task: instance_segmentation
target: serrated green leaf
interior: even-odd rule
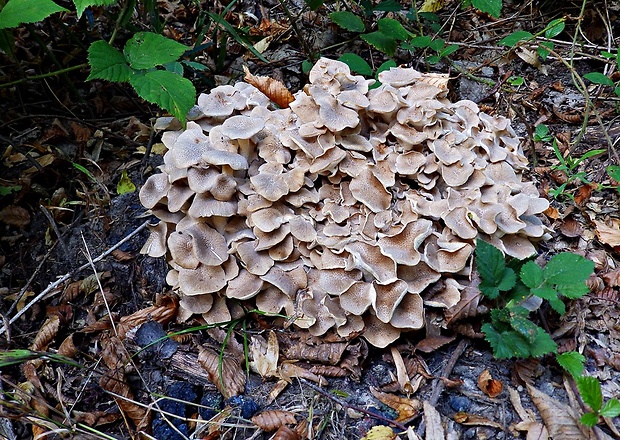
[[[490,286],[498,286],[501,282],[505,275],[504,274],[506,270],[505,259],[501,251],[492,245],[482,240],[477,239],[475,253],[477,268],[478,271],[484,284]]]
[[[144,70],[149,69],[171,62],[176,61],[188,48],[182,44],[158,34],[150,32],[138,32],[125,44],[124,53],[126,58],[132,68],[139,70]]]
[[[109,5],[113,4],[117,2],[117,0],[73,0],[74,5],[76,6],[77,16],[79,19],[87,8],[93,6]]]
[[[200,63],[192,61],[182,60],[182,64],[187,66],[197,71],[203,71],[208,69],[208,67]]]
[[[510,47],[514,47],[518,43],[521,41],[533,39],[531,38],[535,37],[529,32],[525,31],[517,31],[510,34],[506,37],[499,41],[499,44]]]
[[[182,76],[184,71],[183,68],[183,64],[177,61],[173,62],[167,63],[163,65],[164,69],[171,72]]]
[[[543,270],[533,261],[529,261],[522,266],[520,274],[521,280],[527,287],[532,288],[536,288],[542,285],[544,281]]]
[[[541,58],[544,62],[545,61],[550,53],[551,52],[549,51],[554,49],[554,44],[553,42],[549,42],[541,41],[538,48],[537,49],[537,53]]]
[[[342,62],[348,65],[352,72],[367,76],[372,76],[372,69],[368,63],[364,59],[357,55],[352,53],[345,53],[337,59]]]
[[[557,361],[559,365],[569,373],[573,378],[577,378],[583,373],[585,361],[585,357],[581,354],[574,351],[563,353],[556,356]]]
[[[397,12],[402,10],[403,8],[401,4],[398,1],[394,0],[384,0],[375,6],[371,8],[372,11],[393,12]]]
[[[126,170],[123,170],[121,176],[117,185],[117,194],[120,195],[128,193],[136,192],[136,187],[131,180],[128,175]]]
[[[393,56],[397,46],[397,41],[390,36],[386,35],[379,31],[361,35],[361,38],[369,44],[376,48],[378,50],[385,53],[390,56]]]
[[[580,422],[584,425],[591,427],[594,427],[598,422],[598,418],[599,418],[597,414],[590,412],[582,415],[581,419],[580,417]]]
[[[397,63],[393,60],[388,60],[380,65],[377,69],[376,74],[377,75],[382,72],[390,69],[394,67],[397,67]]]
[[[582,297],[590,291],[588,287],[584,282],[579,284],[567,285],[557,285],[556,288],[559,293],[565,297],[571,299],[577,299]]]
[[[595,263],[577,254],[564,252],[552,257],[543,270],[546,283],[565,286],[583,283],[588,279],[593,272]]]
[[[387,35],[391,36],[397,40],[404,40],[408,39],[411,35],[409,33],[402,25],[399,21],[391,18],[382,18],[378,20],[378,27],[381,32]]]
[[[439,38],[432,41],[429,46],[432,49],[438,52],[442,50],[445,46],[445,41],[446,40]]]
[[[606,172],[607,172],[609,176],[617,182],[620,182],[620,166],[612,165],[611,165],[606,168]]]
[[[612,417],[610,418],[616,417],[620,415],[620,400],[613,398],[607,401],[602,407],[600,411],[600,415],[604,417]]]
[[[552,20],[547,27],[546,31],[545,32],[545,37],[548,38],[553,38],[560,34],[564,29],[565,27],[565,19],[561,18],[553,20]]]
[[[472,5],[477,9],[483,12],[487,13],[496,18],[500,17],[502,5],[502,0],[472,0]]]
[[[536,338],[531,342],[530,349],[530,355],[533,357],[539,357],[547,354],[557,352],[557,344],[553,340],[549,334],[542,328],[538,327]]]
[[[590,376],[581,376],[575,379],[582,399],[594,412],[598,412],[601,408],[603,399],[600,382],[597,378]]]
[[[438,63],[441,59],[438,55],[431,55],[427,57],[426,56],[426,60],[429,64],[433,65]]]
[[[349,11],[338,11],[329,14],[330,19],[336,24],[340,27],[346,30],[354,32],[362,32],[365,30],[365,26],[361,18]]]
[[[510,321],[510,324],[513,329],[525,337],[527,341],[531,344],[537,339],[539,327],[528,319],[523,317],[517,316],[513,316]]]
[[[549,305],[559,314],[564,315],[566,311],[564,302],[558,297],[554,297],[554,298],[547,300],[549,301]]]
[[[595,84],[598,84],[610,86],[614,86],[614,82],[607,76],[599,72],[592,72],[585,74],[582,76]]]
[[[493,350],[494,357],[498,359],[507,359],[515,357],[525,358],[530,356],[530,346],[525,338],[520,334],[514,331],[509,331],[497,332],[495,328],[490,324],[487,323],[481,327],[485,335],[485,339],[490,343]]]
[[[46,18],[54,13],[68,11],[67,9],[58,5],[50,0],[9,0],[0,12],[0,29],[13,28],[25,23],[32,23],[40,21]]]
[[[91,70],[87,80],[98,79],[102,79],[114,82],[125,82],[129,81],[132,71],[122,53],[105,41],[100,40],[92,43],[88,50],[88,58]]]
[[[509,268],[505,268],[501,279],[497,285],[497,288],[501,291],[507,291],[513,288],[516,284],[516,275],[513,270]]]
[[[490,299],[496,299],[499,295],[500,292],[497,286],[489,284],[485,281],[482,281],[479,285],[480,290],[484,296]]]
[[[191,108],[195,102],[196,92],[192,83],[187,79],[173,73],[162,70],[158,70],[140,74],[136,74],[131,77],[130,82],[140,97],[167,110],[184,124],[187,113]]]

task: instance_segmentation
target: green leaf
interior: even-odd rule
[[[164,69],[173,73],[183,76],[183,72],[184,72],[183,68],[183,64],[177,61],[173,61],[175,62],[166,63],[163,65]]]
[[[566,286],[585,283],[593,272],[594,266],[593,262],[577,254],[567,252],[563,252],[552,257],[543,270],[545,281],[550,284],[554,284],[560,286]]]
[[[98,79],[102,79],[114,82],[125,82],[129,81],[132,71],[122,53],[105,41],[100,40],[92,43],[88,50],[88,58],[91,70],[87,80]]]
[[[620,166],[615,165],[611,165],[606,168],[606,170],[609,176],[617,182],[620,182]]]
[[[527,341],[532,345],[537,338],[539,327],[528,319],[520,316],[513,316],[510,321],[510,324],[513,329],[525,337]]]
[[[431,55],[427,57],[426,56],[426,60],[429,64],[433,65],[438,63],[441,59],[438,55]]]
[[[0,196],[5,196],[21,190],[23,186],[16,185],[18,186],[0,186]]]
[[[519,333],[512,331],[506,331],[499,333],[491,324],[487,323],[482,326],[482,330],[485,334],[485,338],[490,344],[493,349],[494,357],[498,359],[507,359],[515,357],[525,358],[530,356],[530,347],[526,339]]]
[[[563,315],[564,315],[566,311],[564,302],[558,297],[557,296],[548,300],[550,305],[558,314]]]
[[[384,34],[381,32],[378,31],[370,33],[361,35],[361,38],[369,44],[374,47],[378,50],[385,53],[390,56],[393,56],[397,46],[397,40],[389,36]]]
[[[126,58],[132,68],[139,70],[150,69],[160,65],[175,61],[189,48],[173,40],[151,32],[138,32],[125,44],[124,53]]]
[[[557,352],[557,344],[553,340],[549,334],[545,331],[542,328],[538,327],[538,332],[535,339],[531,342],[530,349],[530,355],[533,357],[539,357],[547,354]]]
[[[117,0],[73,0],[73,2],[76,7],[77,13],[77,17],[80,18],[85,10],[87,8],[91,6],[109,5],[113,4],[117,2]]]
[[[529,40],[535,37],[529,32],[525,31],[517,31],[510,34],[506,37],[499,41],[499,44],[510,47],[514,47],[518,42],[525,40]]]
[[[506,276],[505,274],[506,270],[505,259],[501,251],[483,240],[477,239],[476,244],[475,256],[476,256],[477,269],[482,279],[483,283],[488,286],[494,286],[499,287]],[[505,291],[509,289],[501,289]]]
[[[603,74],[599,72],[591,72],[586,74],[582,76],[595,84],[598,84],[610,86],[614,86],[614,83],[610,78]]]
[[[603,399],[600,382],[597,378],[590,376],[581,376],[575,379],[582,399],[594,412],[598,412],[601,408]]]
[[[565,20],[564,18],[560,18],[558,19],[552,20],[547,27],[546,31],[545,32],[545,37],[548,38],[553,38],[560,34],[564,29],[565,27]]]
[[[440,38],[432,41],[429,46],[432,49],[438,52],[442,50],[445,46],[445,40]]]
[[[496,299],[499,295],[500,292],[496,285],[488,284],[488,283],[484,281],[482,281],[479,285],[480,290],[484,296],[490,299]]]
[[[128,193],[136,192],[136,187],[128,176],[127,171],[123,170],[119,181],[117,185],[117,194],[120,195]]]
[[[558,364],[570,374],[573,378],[577,378],[583,373],[585,361],[585,357],[581,354],[577,352],[573,351],[569,351],[558,355],[556,357]]]
[[[520,274],[522,282],[528,287],[532,289],[539,287],[543,284],[544,280],[543,270],[533,261],[529,261],[522,266]]]
[[[550,53],[551,52],[549,51],[554,49],[554,43],[552,42],[547,42],[543,41],[539,43],[539,47],[537,48],[537,52],[540,57],[541,57],[543,61],[545,61]]]
[[[309,6],[312,11],[314,11],[321,7],[323,5],[324,1],[325,0],[304,0],[305,3]]]
[[[487,13],[496,18],[500,17],[502,5],[502,0],[472,0],[471,2],[474,7],[482,12]]]
[[[373,11],[392,12],[397,12],[402,10],[403,8],[399,1],[393,0],[385,0],[370,9]]]
[[[580,417],[580,422],[585,425],[590,427],[594,427],[598,422],[598,415],[595,413],[590,412],[582,415],[581,419]]]
[[[520,76],[512,76],[507,79],[508,83],[514,86],[520,86],[524,84],[524,78]]]
[[[204,71],[208,69],[208,67],[200,63],[192,61],[182,60],[182,64],[187,66],[197,71]]]
[[[550,301],[554,299],[558,298],[558,292],[552,287],[546,285],[542,285],[544,286],[533,288],[532,287],[531,293],[536,296]]]
[[[191,109],[195,101],[196,92],[192,83],[187,79],[173,73],[161,70],[157,70],[141,74],[136,74],[131,77],[130,82],[140,97],[149,102],[154,103],[167,110],[184,124],[187,112]]]
[[[364,59],[357,55],[352,53],[345,53],[337,59],[342,62],[348,65],[352,72],[367,76],[372,76],[372,69],[368,63]]]
[[[439,54],[439,56],[443,58],[455,52],[459,49],[459,46],[455,45],[456,44],[451,44],[444,48]]]
[[[330,19],[336,24],[340,27],[346,30],[354,32],[362,32],[365,30],[365,26],[362,20],[356,15],[349,11],[337,11],[329,14]]]
[[[313,65],[309,60],[306,60],[302,61],[302,71],[305,75],[306,74],[312,69]]]
[[[381,32],[387,35],[391,36],[397,40],[404,40],[408,39],[411,35],[409,33],[402,25],[399,21],[391,18],[382,18],[378,20],[378,27]]]
[[[0,12],[0,29],[16,27],[24,23],[32,23],[40,21],[57,12],[68,11],[67,9],[58,5],[50,0],[9,0]]]
[[[509,268],[505,268],[501,279],[497,285],[497,288],[501,291],[507,291],[513,288],[516,284],[516,275],[513,270]]]
[[[419,48],[424,48],[429,47],[432,41],[432,40],[430,36],[419,36],[409,40],[409,44],[414,47]]]
[[[388,60],[380,65],[377,69],[376,74],[377,75],[382,72],[390,69],[394,67],[397,67],[397,63],[393,60]]]
[[[557,284],[556,288],[560,294],[567,298],[572,299],[577,299],[582,297],[589,292],[590,289],[588,287],[585,283],[578,283],[580,284],[558,285]]]
[[[620,400],[613,398],[607,401],[602,407],[599,412],[601,416],[606,417],[612,417],[610,418],[616,417],[620,415]]]

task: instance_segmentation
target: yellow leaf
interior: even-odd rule
[[[123,170],[119,181],[117,185],[117,194],[120,195],[128,193],[136,192],[136,187],[128,176],[127,171]]]
[[[397,437],[394,432],[390,427],[383,425],[373,426],[367,433],[366,436],[361,439],[363,440],[393,440]]]
[[[436,12],[442,9],[444,5],[445,1],[446,0],[425,0],[418,12],[422,13],[426,12],[427,13],[431,13]]]

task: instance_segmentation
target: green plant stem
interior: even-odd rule
[[[89,67],[89,63],[84,63],[82,64],[65,68],[43,74],[28,76],[8,83],[0,84],[0,89],[20,84],[28,81],[42,79],[56,76],[64,74],[76,70],[78,70]]]
[[[474,81],[484,84],[488,86],[493,87],[497,84],[497,82],[489,79],[485,79],[477,76],[450,60],[451,66],[455,68],[459,73]],[[477,68],[472,71],[478,70]]]

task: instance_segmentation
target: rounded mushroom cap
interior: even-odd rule
[[[265,125],[265,119],[243,115],[237,115],[226,119],[222,125],[221,133],[226,136],[232,139],[249,139],[263,129]]]
[[[150,176],[140,190],[139,197],[142,205],[149,209],[153,208],[168,195],[171,185],[166,174],[161,173]]]

